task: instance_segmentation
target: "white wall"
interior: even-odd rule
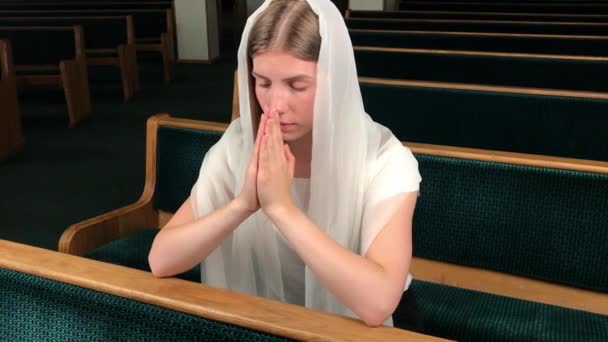
[[[382,11],[384,8],[384,0],[350,0],[349,2],[349,6],[351,10],[373,10]]]
[[[215,58],[219,55],[219,31],[217,18],[218,14],[218,9],[216,5],[216,0],[174,0],[178,46],[178,60],[197,61],[209,61]]]

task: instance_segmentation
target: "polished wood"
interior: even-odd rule
[[[466,24],[477,24],[475,23],[484,24],[488,23],[497,24],[506,24],[519,25],[521,24],[539,26],[555,25],[564,26],[580,26],[603,27],[608,27],[608,23],[596,22],[575,22],[553,21],[524,21],[502,20],[469,20],[447,19],[409,19],[387,18],[349,18],[349,21],[370,22],[378,21],[387,22],[419,23],[431,23],[438,24],[443,23]]]
[[[0,239],[0,267],[38,276],[114,295],[208,319],[298,340],[313,341],[446,341],[441,339],[404,330],[383,326],[372,328],[365,325],[362,321],[329,313],[223,289],[215,288],[198,283],[174,278],[155,279],[151,273],[16,243]]]
[[[2,115],[0,115],[0,160],[4,160],[20,151],[23,147],[25,140],[23,132],[21,120],[22,120],[18,101],[15,69],[12,58],[12,52],[9,40],[0,40],[0,103],[2,107]]]
[[[410,270],[413,277],[420,280],[472,290],[547,304],[591,312],[603,315],[608,315],[608,294],[600,292],[586,290],[503,273],[482,269],[414,257],[412,262]]]

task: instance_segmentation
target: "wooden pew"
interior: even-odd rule
[[[443,341],[445,340],[389,327],[371,328],[356,320],[318,311],[173,278],[157,279],[149,273],[8,241],[0,239],[0,291],[6,300],[0,301],[3,317],[0,323],[4,336],[17,340],[29,340],[51,338],[119,340],[135,338],[143,340],[259,340],[282,341],[289,339],[308,341]]]
[[[12,42],[14,61],[16,67],[18,88],[42,85],[46,86],[51,85],[62,87],[64,91],[68,111],[69,127],[73,127],[80,121],[88,117],[91,110],[91,106],[87,72],[83,30],[81,26],[71,27],[0,27],[0,38],[6,38]]]
[[[608,75],[608,57],[569,56],[540,54],[469,51],[453,51],[438,49],[389,48],[373,47],[362,47],[354,46],[358,76],[368,77],[439,82],[466,83],[482,85],[507,86],[590,92],[603,92],[608,94],[608,80],[598,75]]]
[[[5,10],[50,10],[73,9],[81,10],[96,9],[160,9],[162,10],[172,8],[172,1],[105,1],[101,0],[87,1],[33,1],[13,2],[0,2],[0,9]]]
[[[0,10],[0,17],[21,17],[25,16],[34,17],[70,17],[93,16],[119,16],[128,15],[133,17],[134,25],[136,48],[138,52],[158,52],[162,58],[163,70],[163,78],[166,83],[170,82],[173,76],[176,59],[175,36],[176,38],[174,15],[172,9],[159,10],[137,9],[86,9],[76,10],[72,9],[68,10]]]
[[[451,50],[521,53],[548,54],[580,56],[608,56],[608,37],[600,36],[559,35],[529,34],[489,33],[476,32],[420,31],[367,30],[351,29],[349,33],[354,46],[370,46],[400,48]]]
[[[608,4],[604,3],[577,3],[573,2],[567,3],[541,3],[543,2],[515,4],[511,2],[498,3],[478,1],[474,2],[463,3],[453,2],[455,3],[436,1],[438,2],[425,2],[409,1],[399,5],[399,10],[416,11],[435,11],[439,10],[444,11],[473,12],[471,11],[483,12],[520,13],[552,13],[575,14],[608,14]]]
[[[495,21],[471,20],[427,19],[403,19],[351,18],[346,20],[347,28],[352,29],[397,30],[436,31],[476,32],[512,33],[515,34],[548,34],[571,35],[608,36],[608,23],[600,23],[592,22],[582,23],[547,21]]]
[[[462,20],[509,21],[549,21],[572,22],[608,22],[608,15],[594,14],[571,14],[549,13],[511,13],[489,12],[429,11],[347,11],[346,18],[368,18],[391,19],[439,19]]]
[[[608,163],[422,144],[405,143],[417,157],[423,180],[414,219],[414,259],[411,270],[415,278],[411,288],[420,304],[426,328],[430,333],[456,340],[535,340],[543,338],[558,341],[579,337],[583,340],[602,340],[608,337],[608,284],[604,273],[597,275],[595,264],[602,266],[608,257],[604,247],[608,234],[604,228],[606,199],[603,194],[608,190]],[[134,258],[147,263],[147,253],[155,233],[168,221],[175,210],[189,194],[205,151],[217,141],[227,125],[174,118],[165,115],[152,118],[148,121],[146,184],[140,200],[133,204],[71,226],[61,238],[60,250],[69,253],[94,255],[105,261],[131,266]],[[105,256],[95,253],[104,250]]]
[[[19,109],[16,86],[16,76],[12,58],[12,53],[11,46],[9,41],[0,39],[0,103],[2,106],[2,115],[0,115],[0,160],[4,160],[18,152],[22,147],[24,143],[24,139],[21,122],[21,115]]]
[[[138,69],[136,53],[134,26],[132,16],[114,16],[111,17],[0,17],[0,22],[7,26],[60,26],[81,25],[84,31],[85,39],[85,48],[88,65],[107,65],[116,67],[120,73],[124,101],[130,100],[135,94],[139,88]]]

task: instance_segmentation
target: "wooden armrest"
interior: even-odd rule
[[[107,243],[124,237],[137,231],[158,226],[158,216],[154,208],[150,199],[145,199],[143,197],[135,203],[100,215],[72,225],[66,229],[60,238],[58,249],[61,252],[76,255],[83,255]]]
[[[383,326],[374,328],[369,327],[359,320],[263,298],[207,286],[203,284],[172,278],[160,279],[153,277],[151,273],[21,244],[0,239],[0,267],[34,275],[162,307],[200,317],[299,340],[316,341],[446,341],[441,339],[403,330]]]

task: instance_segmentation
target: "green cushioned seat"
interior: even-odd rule
[[[0,268],[0,328],[2,340],[11,341],[175,341],[284,341],[287,339],[260,332],[194,316],[125,298],[67,284],[28,274]]]
[[[608,341],[608,316],[543,304],[443,285],[414,280],[410,287],[415,295],[422,314],[426,333],[464,342],[469,341],[518,341],[555,342]]]
[[[84,256],[89,258],[114,264],[124,266],[149,272],[151,272],[148,261],[148,256],[153,240],[159,230],[155,228],[150,228],[135,233],[122,239],[113,241],[96,249]],[[201,277],[200,266],[196,267],[175,277],[195,282],[201,282]]]

